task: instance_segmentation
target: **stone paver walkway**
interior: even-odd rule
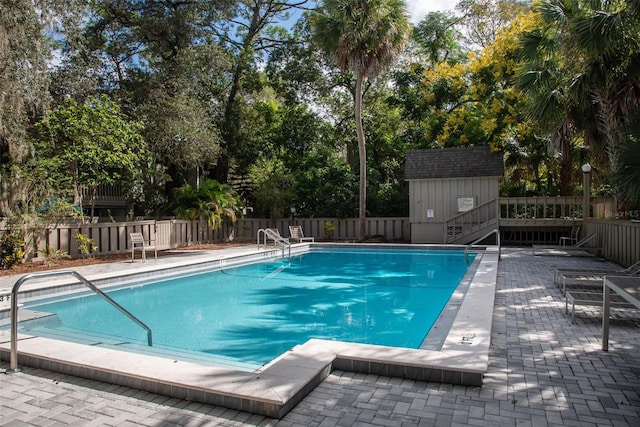
[[[227,409],[174,399],[126,388],[26,367],[23,373],[0,376],[0,426],[256,426],[470,426],[640,426],[640,314],[615,312],[612,320],[609,352],[601,351],[599,310],[581,308],[573,325],[564,310],[564,301],[559,290],[553,284],[553,271],[558,267],[597,267],[606,265],[593,258],[569,257],[535,257],[531,249],[511,248],[504,250],[499,272],[489,369],[482,387],[465,387],[335,371],[280,421]],[[1,366],[5,370],[9,365],[4,361]]]

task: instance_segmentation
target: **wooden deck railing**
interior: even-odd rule
[[[564,225],[569,221],[583,220],[583,197],[578,197],[570,196],[566,197],[499,197],[499,205],[500,225],[505,226],[523,224],[532,224],[536,221],[543,221],[551,225],[553,224]],[[607,210],[614,210],[615,203],[613,198],[599,197],[591,197],[589,217],[604,218]]]
[[[108,206],[119,207],[126,206],[127,201],[120,185],[108,185],[104,184],[97,186],[95,194],[92,194],[92,190],[89,188],[83,188],[82,190],[84,205],[88,206],[90,202],[93,196],[96,206]]]
[[[466,212],[464,212],[446,221],[444,229],[444,243],[455,242],[458,237],[471,234],[471,233],[493,227],[497,229],[498,223],[498,201],[494,199],[486,203],[480,205]]]

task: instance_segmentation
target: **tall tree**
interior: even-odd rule
[[[68,99],[65,105],[48,114],[42,122],[38,123],[39,137],[36,143],[36,158],[54,179],[62,192],[65,185],[73,196],[75,205],[82,206],[84,190],[89,190],[91,197],[90,204],[92,217],[94,212],[96,190],[100,185],[133,184],[133,174],[146,159],[146,145],[140,133],[142,123],[129,121],[120,111],[119,106],[104,96],[100,98],[90,97],[85,104],[78,104],[74,99]]]
[[[365,136],[362,117],[363,83],[368,79],[373,79],[394,62],[404,47],[409,36],[411,27],[406,13],[404,1],[400,0],[325,0],[311,18],[316,40],[323,50],[330,55],[343,73],[353,73],[356,82],[354,97],[354,113],[359,151],[360,177],[359,204],[359,239],[363,241],[366,237],[366,194],[367,176]]]
[[[216,125],[221,114],[220,104],[231,62],[228,54],[213,37],[211,29],[228,19],[233,2],[226,0],[169,0],[154,2],[143,2],[135,0],[106,0],[92,3],[90,18],[81,33],[74,38],[65,57],[59,80],[71,83],[61,87],[58,93],[71,95],[82,103],[85,77],[77,81],[76,76],[91,76],[91,70],[98,70],[94,90],[108,93],[121,104],[124,112],[147,123],[143,132],[154,158],[146,170],[145,201],[156,200],[152,205],[147,204],[145,209],[149,211],[160,206],[173,194],[172,190],[187,180],[196,186],[202,168],[215,162],[219,151],[220,133]]]
[[[421,21],[416,25],[412,34],[412,40],[416,43],[419,53],[426,56],[429,64],[434,64],[440,62],[456,62],[462,59],[462,51],[460,43],[463,38],[457,27],[461,23],[462,19],[456,16],[451,12],[431,12]]]
[[[243,85],[243,81],[254,74],[266,54],[276,47],[289,40],[289,33],[278,24],[290,18],[292,12],[305,8],[309,0],[242,0],[236,3],[235,17],[226,24],[216,29],[218,39],[234,57],[221,123],[219,125],[222,137],[220,154],[214,170],[214,178],[221,182],[227,182],[232,160],[237,149],[241,147],[242,143],[239,133],[241,128],[241,109],[238,101]]]
[[[521,13],[526,12],[529,8],[529,2],[517,0],[461,0],[456,6],[457,11],[462,14],[461,19],[464,23],[466,38],[469,48],[484,48],[490,45],[495,40],[499,30],[505,26],[514,18]]]
[[[73,12],[78,5],[70,1],[38,0],[11,0],[2,2],[0,9],[0,216],[10,216],[19,214],[16,210],[26,196],[24,183],[24,179],[13,166],[28,158],[32,150],[28,135],[30,129],[49,105],[50,98],[48,94],[49,82],[48,64],[52,57],[52,40],[46,35],[55,32],[54,21],[62,25],[67,21],[67,17],[75,16]],[[60,19],[54,20],[57,15]]]
[[[519,79],[519,86],[527,91],[531,96],[530,110],[533,117],[545,126],[555,126],[555,133],[564,141],[571,141],[575,135],[581,135],[585,144],[592,148],[592,160],[604,166],[599,153],[606,153],[608,157],[608,168],[615,174],[622,160],[618,153],[618,146],[624,137],[620,127],[626,117],[638,110],[640,102],[640,5],[635,0],[600,1],[566,0],[542,0],[534,6],[540,17],[540,25],[521,38],[521,53],[525,63]]]
[[[613,176],[614,182],[620,190],[624,203],[623,207],[629,210],[630,216],[640,220],[639,210],[640,212],[640,109],[626,120],[622,128],[622,132],[625,137],[619,145],[621,163],[620,167]]]

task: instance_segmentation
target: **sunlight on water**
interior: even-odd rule
[[[418,348],[467,269],[463,253],[450,251],[382,250],[333,250],[315,250],[300,256],[231,268],[159,282],[131,286],[108,293],[112,298],[147,324],[153,331],[154,345],[218,355],[249,363],[263,364],[310,338],[315,338],[401,347]],[[147,335],[114,308],[93,294],[63,301],[34,305],[27,308],[58,314],[50,319],[21,323],[21,328],[34,335],[54,328],[62,332],[110,336],[122,340],[144,343]]]

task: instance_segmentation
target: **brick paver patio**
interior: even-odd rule
[[[560,291],[553,284],[554,268],[596,267],[605,265],[596,258],[537,256],[528,248],[506,248],[500,263],[489,368],[482,387],[465,387],[335,371],[281,421],[237,411],[169,398],[127,388],[25,367],[23,373],[0,376],[0,426],[135,426],[200,426],[213,425],[236,426],[416,426],[543,426],[547,425],[578,426],[640,426],[640,313],[614,311],[612,319],[609,352],[601,351],[601,317],[597,308],[579,308],[574,325],[564,310],[564,301]],[[4,361],[1,366],[5,370],[9,365]]]

